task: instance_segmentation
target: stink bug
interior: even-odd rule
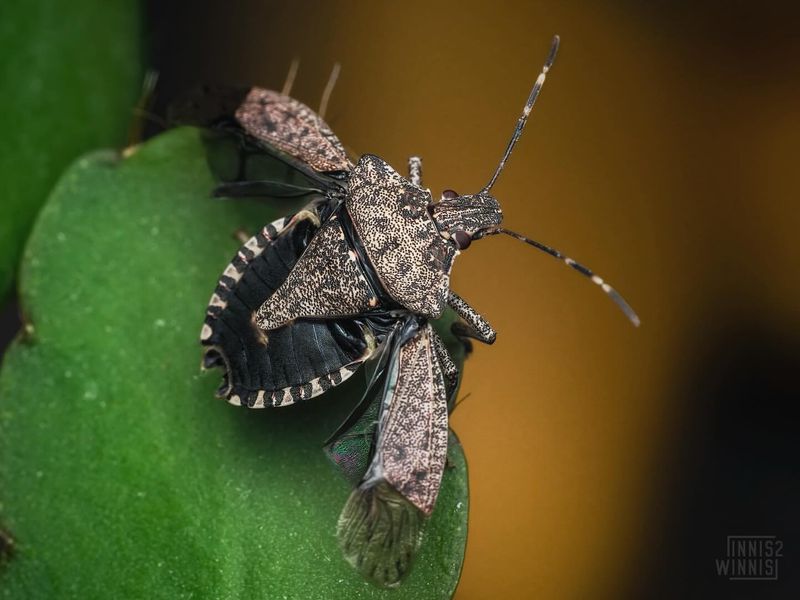
[[[430,323],[450,307],[461,319],[453,328],[458,336],[492,344],[496,332],[476,310],[449,288],[453,260],[474,241],[495,234],[507,234],[557,258],[600,286],[637,326],[639,318],[617,292],[587,268],[547,246],[501,227],[502,211],[491,191],[521,134],[557,53],[558,36],[530,93],[503,156],[488,183],[477,194],[461,195],[448,191],[437,202],[421,184],[421,160],[412,157],[407,179],[380,158],[366,153],[354,164],[322,118],[288,95],[262,89],[216,91],[213,105],[189,101],[177,114],[187,121],[235,134],[246,166],[248,156],[271,155],[300,177],[290,183],[253,178],[244,166],[214,191],[221,196],[309,197],[307,206],[295,214],[266,225],[244,244],[222,275],[210,301],[201,334],[205,367],[221,367],[224,380],[217,394],[233,404],[251,408],[278,407],[310,399],[343,382],[368,360],[374,367],[366,399],[325,448],[356,485],[342,513],[337,532],[345,558],[369,579],[385,587],[400,583],[418,546],[423,519],[433,511],[446,461],[449,411],[459,382],[459,371]],[[367,449],[368,459],[354,460],[353,443]]]

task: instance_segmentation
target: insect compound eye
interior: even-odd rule
[[[462,230],[457,230],[452,233],[451,236],[459,250],[464,250],[470,246],[472,239],[469,234]]]
[[[457,192],[451,189],[446,189],[442,192],[441,197],[441,199],[450,199],[458,197],[459,195]]]

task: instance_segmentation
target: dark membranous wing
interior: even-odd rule
[[[370,360],[365,366],[367,379],[367,384],[364,394],[349,416],[325,443],[324,450],[329,459],[336,465],[347,480],[354,486],[362,482],[373,457],[378,423],[385,389],[386,377],[391,360],[395,353],[396,340],[406,323],[398,321],[389,332],[384,341]]]
[[[400,347],[396,363],[389,374],[388,385],[379,423],[375,457],[368,478],[380,477],[384,479],[427,516],[433,511],[446,459],[448,430],[447,385],[434,340],[438,336],[427,322],[417,334]]]
[[[370,466],[360,485],[353,491],[340,516],[337,533],[344,557],[368,579],[382,586],[396,586],[407,573],[420,542],[423,519],[433,511],[445,466],[448,440],[448,384],[433,329],[426,323],[414,335],[399,344],[387,374]]]
[[[382,480],[368,487],[359,488],[353,491],[341,513],[337,529],[339,543],[346,560],[368,580],[382,587],[396,587],[408,573],[420,544],[424,522],[424,515],[389,484]]]
[[[209,303],[200,341],[206,348],[204,362],[205,367],[219,366],[224,370],[223,383],[217,393],[232,403],[255,408],[286,405],[318,395],[348,378],[374,350],[376,334],[369,319],[338,318],[315,320],[297,320],[269,331],[262,330],[254,320],[258,309],[284,282],[318,230],[314,219],[286,217],[266,226],[243,246],[223,273]]]

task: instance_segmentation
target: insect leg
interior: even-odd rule
[[[240,198],[245,197],[280,198],[293,198],[316,194],[324,195],[324,191],[314,188],[294,185],[280,182],[270,181],[237,181],[220,184],[213,191],[213,196],[220,197]]]
[[[409,174],[409,178],[411,182],[415,185],[419,187],[422,185],[421,179],[422,175],[422,159],[418,156],[411,156],[408,160]]]
[[[318,207],[313,204],[306,207],[290,217],[286,222],[286,227],[293,225],[302,220],[307,219],[311,221],[317,228],[321,226],[321,222],[319,214]]]
[[[450,291],[448,295],[447,303],[466,323],[468,327],[460,326],[458,322],[453,325],[453,331],[459,335],[470,337],[487,344],[493,344],[496,338],[496,332],[483,317],[462,298],[455,293]]]

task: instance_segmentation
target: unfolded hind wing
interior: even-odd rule
[[[347,379],[375,351],[376,339],[368,319],[347,318],[313,319],[297,319],[265,332],[256,321],[256,315],[263,303],[281,287],[319,230],[312,213],[305,218],[298,216],[279,220],[266,226],[243,246],[223,273],[209,303],[200,341],[205,347],[204,366],[223,368],[223,383],[217,394],[232,403],[255,408],[286,405],[318,395]]]

